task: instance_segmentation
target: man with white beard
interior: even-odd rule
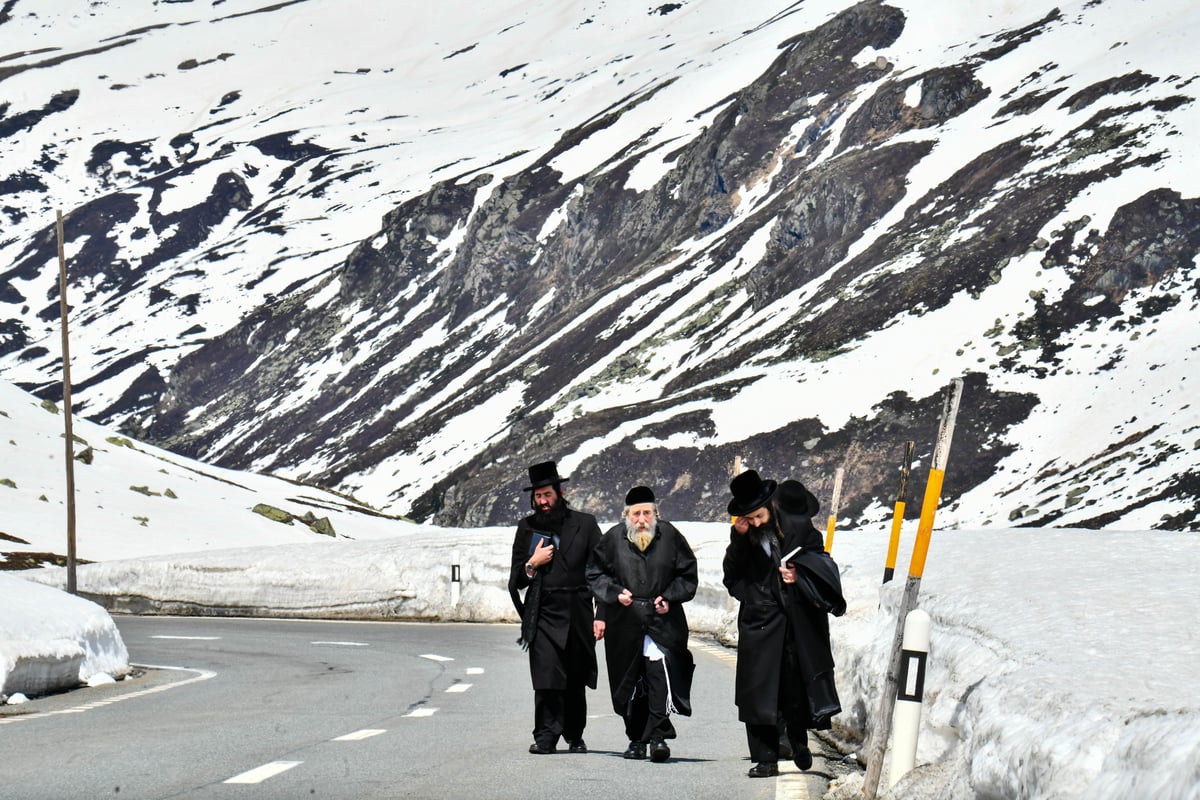
[[[588,583],[598,601],[606,605],[605,654],[614,710],[623,718],[629,745],[623,757],[664,762],[672,755],[666,740],[677,738],[669,714],[691,715],[690,692],[694,662],[687,648],[688,626],[682,605],[694,597],[698,583],[697,562],[689,543],[674,526],[660,518],[652,489],[638,485],[627,492],[622,521],[608,531],[595,548],[587,568]]]

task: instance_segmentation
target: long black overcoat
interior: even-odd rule
[[[590,554],[601,538],[595,516],[572,509],[567,509],[554,558],[540,569],[534,579],[527,577],[524,568],[530,554],[532,516],[520,520],[514,537],[509,583],[509,590],[518,614],[532,633],[529,649],[532,686],[536,690],[562,690],[581,677],[589,688],[596,688],[598,675],[593,628],[596,612],[585,571]],[[568,663],[565,658],[568,640],[573,640],[574,663]],[[537,598],[530,597],[531,591],[537,591]]]
[[[739,601],[738,622],[739,637],[735,679],[735,702],[739,711],[739,720],[752,724],[776,724],[779,706],[780,665],[783,658],[788,622],[783,605],[783,595],[777,561],[769,556],[751,533],[740,534],[733,529],[723,562],[723,582],[730,594]]]
[[[694,598],[698,583],[697,561],[687,540],[670,522],[658,520],[654,539],[644,553],[627,540],[625,524],[620,523],[606,532],[595,549],[587,569],[588,582],[595,597],[606,608],[605,654],[614,710],[624,716],[640,675],[644,636],[648,635],[665,652],[672,703],[679,715],[691,715],[690,693],[694,664],[687,647],[689,629],[683,604]],[[659,595],[669,602],[668,614],[657,614],[652,602]],[[626,587],[634,597],[634,603],[626,608],[616,599]]]
[[[793,695],[808,699],[809,728],[829,728],[829,718],[840,711],[832,681],[833,660],[830,651],[826,608],[819,608],[795,586],[784,587],[778,570],[779,562],[770,557],[753,535],[742,535],[733,530],[723,563],[725,587],[740,603],[738,618],[739,642],[734,694],[741,722],[775,725],[779,709],[780,672],[786,644],[791,641]],[[822,549],[821,538],[806,517],[777,516],[783,535],[779,547],[781,555],[800,545],[803,549],[793,561],[806,580],[823,587],[838,577],[836,567]],[[840,582],[834,598],[832,590],[825,590],[833,605],[840,599]],[[773,524],[762,531],[767,535],[774,535]]]

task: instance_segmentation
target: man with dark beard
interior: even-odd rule
[[[782,717],[796,767],[803,771],[812,767],[812,755],[807,744],[807,729],[830,729],[832,716],[841,711],[834,683],[827,614],[841,615],[846,610],[837,566],[825,551],[811,520],[817,501],[799,482],[764,480],[752,469],[735,476],[729,487],[733,496],[727,510],[735,519],[723,564],[725,587],[740,603],[738,615],[739,642],[735,682],[735,701],[746,730],[752,766],[748,774],[750,778],[777,776],[780,738],[778,723]]]
[[[594,642],[604,634],[603,609],[595,610],[584,572],[590,554],[600,539],[600,530],[594,516],[569,508],[561,487],[569,478],[560,478],[554,461],[545,462],[528,467],[531,515],[519,521],[513,543],[509,587],[511,597],[522,620],[520,644],[528,650],[535,703],[532,754],[554,754],[560,736],[567,742],[570,753],[588,752],[582,736],[587,714],[585,687],[596,688],[598,674]],[[526,590],[523,601],[519,591]]]
[[[628,759],[645,759],[648,751],[653,762],[665,762],[672,754],[666,740],[677,737],[669,714],[691,715],[690,694],[694,662],[687,648],[688,625],[682,605],[694,597],[698,583],[697,561],[687,541],[673,525],[659,518],[652,489],[638,485],[627,492],[622,522],[610,529],[595,548],[587,568],[588,582],[596,598],[606,606],[605,654],[614,710],[622,717],[629,745],[623,756]]]

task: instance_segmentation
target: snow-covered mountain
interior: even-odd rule
[[[966,384],[939,516],[942,525],[1198,529],[1197,413],[1186,381],[1197,376],[1196,255],[1200,247],[1200,126],[1191,43],[1200,28],[1200,9],[1188,2],[991,0],[949,11],[946,4],[694,0],[651,7],[597,2],[398,3],[236,0],[131,4],[9,0],[0,11],[0,370],[6,379],[56,400],[60,365],[55,210],[64,211],[75,397],[80,412],[171,450],[226,467],[269,471],[342,490],[390,511],[462,526],[509,522],[518,511],[526,464],[557,458],[578,506],[606,511],[632,482],[658,485],[678,518],[717,519],[734,457],[769,474],[802,477],[828,507],[835,470],[845,468],[841,513],[851,525],[889,516],[905,440],[927,468],[944,388],[959,375]]]
[[[412,532],[414,525],[383,515],[350,498],[275,477],[231,471],[197,462],[121,436],[85,420],[74,420],[72,445],[77,559],[80,563],[243,547],[387,538]],[[48,401],[41,401],[0,381],[0,560],[0,570],[21,570],[47,565],[65,565],[68,554],[68,498],[64,421],[60,410]]]

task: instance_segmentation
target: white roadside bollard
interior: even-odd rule
[[[896,699],[893,721],[893,743],[889,777],[889,788],[893,786],[915,766],[918,737],[921,720],[923,695],[930,638],[930,615],[917,607],[906,616],[903,635]]]
[[[450,586],[450,602],[452,609],[459,604],[461,591],[461,574],[460,555],[456,550],[452,555]]]

